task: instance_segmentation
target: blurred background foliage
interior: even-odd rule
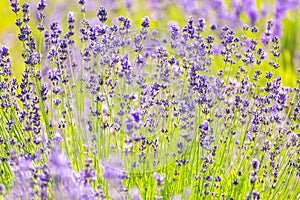
[[[208,23],[205,34],[210,34],[211,30],[209,29],[210,25],[216,23],[242,27],[242,23],[225,20],[220,19],[220,11],[211,9],[204,13],[205,16],[200,16],[205,9],[198,12],[197,11],[202,3],[211,4],[218,2],[217,0],[211,1],[207,0],[201,1],[196,1],[180,0],[180,2],[175,0],[118,0],[104,0],[100,1],[92,0],[87,0],[87,17],[93,23],[97,23],[96,13],[101,4],[108,9],[109,24],[117,23],[117,18],[120,16],[130,17],[133,28],[139,28],[143,17],[148,15],[151,20],[151,28],[167,28],[170,23],[177,23],[182,28],[187,22],[190,15],[194,16],[195,20],[199,17],[204,17]],[[300,64],[300,34],[299,5],[286,12],[283,21],[281,44],[280,68],[276,70],[272,69],[267,63],[260,66],[261,71],[271,71],[281,76],[285,85],[290,86],[295,86],[297,77],[296,71]],[[22,45],[18,40],[18,28],[14,25],[16,17],[11,10],[9,0],[0,0],[0,44],[5,45],[9,47],[12,60],[14,75],[20,78],[24,66],[21,54]],[[80,7],[76,0],[48,0],[46,11],[46,30],[51,21],[58,21],[63,23],[62,30],[67,22],[67,15],[69,11],[74,11],[78,24],[80,20]],[[275,15],[272,9],[274,10],[275,0],[271,1],[256,0],[256,7],[264,18],[257,20],[256,25],[262,33],[265,29],[268,19],[272,19]],[[25,2],[30,3],[31,15],[31,22],[28,24],[32,27],[33,34],[38,42],[42,36],[37,30],[35,23],[37,24],[35,13],[38,0],[29,0]],[[226,12],[234,12],[230,9],[235,1],[224,0]],[[244,11],[240,13],[240,20],[250,25],[250,20]],[[216,58],[214,65],[220,65],[221,59]],[[280,8],[280,3],[286,0],[276,0]],[[20,0],[20,5],[26,1]],[[245,0],[239,3],[249,1]],[[260,39],[258,34],[257,39]]]

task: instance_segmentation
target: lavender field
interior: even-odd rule
[[[300,200],[300,36],[300,2],[296,0],[235,0],[231,1],[215,0],[139,0],[89,0],[45,1],[3,0],[0,4],[0,171],[0,200],[94,200],[99,199],[128,200],[157,199],[186,200],[193,199],[252,200]]]

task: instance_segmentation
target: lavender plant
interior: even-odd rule
[[[16,16],[16,25],[19,29],[18,39],[23,45],[21,52],[24,62],[25,69],[20,80],[13,76],[11,58],[7,47],[2,46],[0,50],[1,111],[0,136],[1,160],[0,196],[6,199],[217,199],[298,199],[300,190],[299,145],[300,69],[295,87],[286,87],[278,73],[281,41],[277,34],[272,20],[267,21],[263,31],[252,25],[211,27],[204,18],[189,18],[185,26],[179,27],[175,22],[164,28],[151,28],[151,18],[145,16],[139,24],[133,24],[129,18],[121,16],[116,24],[110,21],[109,10],[100,5],[96,15],[98,21],[92,23],[87,17],[86,0],[78,0],[79,14],[70,12],[63,23],[54,21],[45,25],[46,1],[40,0],[35,9],[31,11],[28,3],[20,5],[18,0],[10,0],[11,7]],[[31,12],[38,16],[38,25],[31,23]],[[39,31],[37,38],[33,34],[33,28]]]

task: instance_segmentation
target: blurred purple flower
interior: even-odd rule
[[[126,174],[124,165],[121,161],[121,159],[114,156],[112,156],[108,159],[109,160],[102,163],[103,176],[105,179],[114,180],[112,181],[119,180],[123,180],[125,177],[126,179]]]
[[[160,174],[156,172],[155,173],[154,171],[153,176],[156,180],[157,181],[157,185],[163,185],[164,183],[164,179],[165,181],[166,175],[164,174]]]

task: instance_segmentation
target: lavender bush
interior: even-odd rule
[[[146,16],[137,24],[127,17],[119,16],[117,23],[110,20],[109,9],[99,5],[95,16],[97,21],[88,20],[87,4],[85,0],[78,0],[79,13],[69,12],[63,22],[53,21],[46,23],[46,1],[42,0],[31,10],[29,4],[11,0],[11,7],[16,16],[16,25],[19,29],[18,39],[23,46],[21,50],[25,68],[20,79],[13,75],[9,49],[5,46],[0,47],[0,79],[1,83],[0,138],[0,197],[6,199],[195,199],[300,199],[300,159],[299,154],[300,110],[300,68],[293,88],[284,85],[278,72],[280,68],[281,40],[276,20],[266,21],[263,29],[257,27],[252,19],[249,25],[239,23],[223,25],[209,24],[205,18],[189,17],[183,28],[171,21],[167,27],[155,28],[151,27],[151,18]],[[256,7],[244,7],[254,19]],[[37,16],[38,24],[31,22],[31,13]]]

